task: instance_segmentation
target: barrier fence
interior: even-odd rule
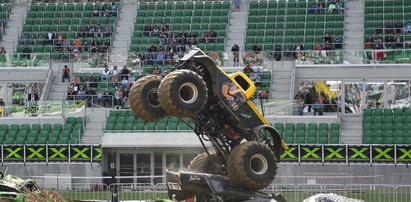
[[[273,184],[262,190],[264,193],[282,194],[289,202],[299,202],[312,196],[318,194],[327,194],[332,193],[351,198],[360,199],[369,202],[407,202],[411,201],[411,185],[398,185],[400,186],[390,185],[362,184],[350,184],[346,185],[334,184],[300,184],[296,185],[288,184]],[[101,183],[97,183],[93,184],[77,184],[59,185],[59,188],[53,190],[58,192],[63,196],[71,200],[92,200],[115,201],[112,199],[118,199],[119,201],[146,200],[151,200],[161,198],[168,198],[167,187],[165,183],[160,183],[155,185],[136,183],[117,183],[108,185]],[[40,185],[43,188],[51,189],[54,186]]]
[[[79,145],[70,144],[66,145],[1,145],[1,160],[2,164],[6,163],[60,163],[64,164],[71,163],[75,164],[80,163],[100,163],[102,158],[102,151],[100,145]]]
[[[341,145],[289,145],[290,149],[285,151],[281,156],[281,163],[318,164],[343,164],[347,165],[352,164],[389,164],[393,165],[402,164],[408,165],[411,161],[411,145]],[[102,150],[100,145],[81,145],[74,144],[72,145],[1,145],[1,162],[4,163],[100,163],[102,156]]]

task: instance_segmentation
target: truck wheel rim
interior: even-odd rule
[[[268,164],[267,160],[263,155],[259,154],[254,154],[251,158],[249,162],[250,162],[250,167],[253,172],[258,175],[261,175],[265,173],[268,169]]]
[[[148,93],[147,100],[148,102],[151,106],[156,108],[159,107],[158,96],[158,89],[156,88],[151,89]]]
[[[195,102],[197,100],[198,94],[198,90],[196,86],[192,83],[191,82],[187,82],[183,84],[182,84],[179,89],[179,96],[181,101],[187,104],[191,104]]]

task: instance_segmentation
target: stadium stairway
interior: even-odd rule
[[[345,6],[346,12],[345,22],[344,39],[344,49],[347,51],[355,50],[362,51],[363,49],[363,43],[364,21],[364,1],[345,1],[346,3],[346,8]]]
[[[87,124],[85,129],[84,134],[80,142],[84,144],[100,144],[102,140],[103,130],[104,124],[107,118],[107,109],[105,108],[100,108],[96,107],[98,108],[88,108],[86,111],[86,116]]]
[[[362,142],[362,138],[361,134],[362,128],[362,116],[350,115],[343,115],[345,116],[341,116],[342,127],[341,132],[341,143],[346,144],[361,144]]]
[[[134,21],[136,17],[137,11],[137,4],[130,5],[126,5],[122,4],[119,18],[116,29],[117,32],[114,37],[112,50],[112,54],[119,54],[112,58],[112,60],[109,65],[110,66],[114,65],[121,66],[127,63],[127,54],[128,50],[131,40],[132,34],[134,30]]]
[[[285,60],[281,61],[274,61],[272,62],[271,89],[270,88],[271,95],[271,99],[280,100],[289,100],[292,96],[290,95],[291,89],[292,75],[292,71],[294,67],[295,63],[294,61],[288,61]]]
[[[15,49],[15,47],[17,47],[19,35],[20,32],[23,28],[23,22],[25,19],[27,15],[27,4],[22,4],[24,5],[16,5],[12,8],[7,26],[5,30],[5,34],[3,38],[3,40],[0,45],[4,47],[8,54],[13,54]]]
[[[249,3],[242,1],[241,2],[240,7],[240,11],[238,12],[230,12],[229,27],[225,49],[225,51],[230,54],[228,54],[230,58],[230,63],[232,60],[231,56],[232,57],[231,51],[232,45],[236,43],[240,47],[240,51],[244,51],[245,33],[244,33],[246,29],[248,16]],[[234,7],[233,4],[232,7]]]
[[[53,63],[52,66],[53,69],[52,80],[53,78],[52,83],[48,96],[47,100],[54,101],[61,101],[66,99],[67,94],[68,90],[68,85],[71,83],[66,81],[65,83],[62,82],[61,69],[59,64]]]

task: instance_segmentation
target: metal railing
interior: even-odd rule
[[[393,185],[365,184],[349,184],[345,185],[341,184],[274,184],[274,183],[261,191],[265,193],[281,194],[290,202],[299,202],[317,194],[329,194],[331,193],[346,197],[364,201],[383,202],[407,202],[411,200],[411,185],[401,185],[397,186]],[[56,191],[62,196],[71,200],[94,200],[111,201],[114,197],[121,201],[136,200],[153,200],[159,198],[169,198],[167,191],[167,185],[163,183],[152,184],[148,183],[114,183],[110,184],[98,183],[73,183],[71,184],[40,184],[41,188],[51,189]]]
[[[78,116],[78,115],[82,116],[86,113],[84,113],[85,104],[83,102],[63,101],[35,101],[33,102],[29,101],[24,103],[24,105],[12,105],[0,107],[4,111],[3,116],[8,117],[39,117],[37,116],[46,117],[53,117],[57,116],[59,117],[64,116],[62,117],[71,116]]]

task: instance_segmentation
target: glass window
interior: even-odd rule
[[[387,86],[387,101],[388,107],[393,108],[398,108],[409,107],[410,105],[410,98],[409,100],[410,94],[410,82],[406,80],[402,81],[398,80],[399,81],[388,81]]]
[[[180,170],[180,154],[178,153],[167,153],[166,156],[166,168],[171,171],[176,171]]]
[[[148,153],[137,153],[137,159],[136,172],[137,176],[151,176],[151,165],[150,154]],[[137,183],[150,183],[150,177],[146,178],[137,178]]]
[[[120,154],[120,169],[119,167],[120,176],[134,176],[133,160],[133,156],[135,156],[131,153],[124,153]],[[120,181],[122,183],[133,183],[133,178],[121,178]]]
[[[360,82],[345,82],[345,107],[345,113],[358,113],[362,112],[361,105],[361,95],[363,86],[362,85]]]
[[[187,169],[189,164],[190,164],[191,160],[199,154],[195,153],[183,153],[183,169]]]
[[[367,108],[384,108],[384,83],[382,82],[367,82],[364,86],[365,91],[366,95],[366,102]]]

